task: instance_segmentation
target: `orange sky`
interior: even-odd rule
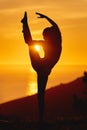
[[[34,39],[42,39],[42,32],[45,27],[49,26],[48,22],[46,20],[42,19],[37,19],[37,17],[34,12],[40,12],[52,18],[59,26],[61,30],[62,34],[63,41],[62,45],[63,47],[62,54],[60,59],[59,64],[87,64],[87,0],[54,0],[56,1],[50,0],[23,0],[14,0],[16,1],[8,0],[10,1],[4,0],[0,0],[0,64],[28,64],[30,63],[28,53],[28,48],[24,41],[23,37],[21,32],[22,28],[20,21],[23,16],[25,9],[28,13],[29,21],[30,28],[32,32],[32,35]]]

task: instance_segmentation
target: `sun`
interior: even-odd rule
[[[39,52],[40,50],[40,46],[38,45],[36,45],[34,46],[37,51]]]
[[[40,45],[34,45],[34,49],[39,53],[40,58],[44,58],[45,54],[44,53],[43,47]]]

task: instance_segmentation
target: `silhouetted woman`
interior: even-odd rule
[[[27,19],[27,14],[25,11],[24,17],[21,21],[23,24],[23,31],[25,42],[28,44],[29,48],[29,52],[31,60],[31,62],[32,66],[37,73],[37,77],[38,91],[38,98],[39,114],[39,121],[41,122],[43,121],[44,107],[44,97],[46,85],[48,79],[48,75],[49,75],[52,69],[59,59],[61,52],[61,41],[62,43],[61,35],[60,31],[56,23],[52,20],[46,16],[40,13],[35,13],[40,16],[37,18],[44,18],[50,22],[51,26],[52,27],[49,27],[45,28],[43,32],[43,36],[44,40],[40,40],[38,41],[32,40],[32,38],[28,24]],[[45,55],[44,58],[40,58],[39,54],[38,53],[34,48],[34,45],[37,44],[37,43],[41,45],[42,45]]]

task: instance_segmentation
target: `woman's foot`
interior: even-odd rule
[[[23,19],[22,18],[21,22],[23,25],[23,30],[22,30],[25,42],[26,43],[29,45],[31,44],[32,40],[31,34],[28,26],[27,17],[27,12],[25,11]]]
[[[21,23],[26,24],[27,22],[27,12],[25,11],[23,19],[22,18]]]

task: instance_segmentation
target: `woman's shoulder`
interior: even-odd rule
[[[37,44],[40,45],[44,43],[44,40],[33,40],[33,44]]]

